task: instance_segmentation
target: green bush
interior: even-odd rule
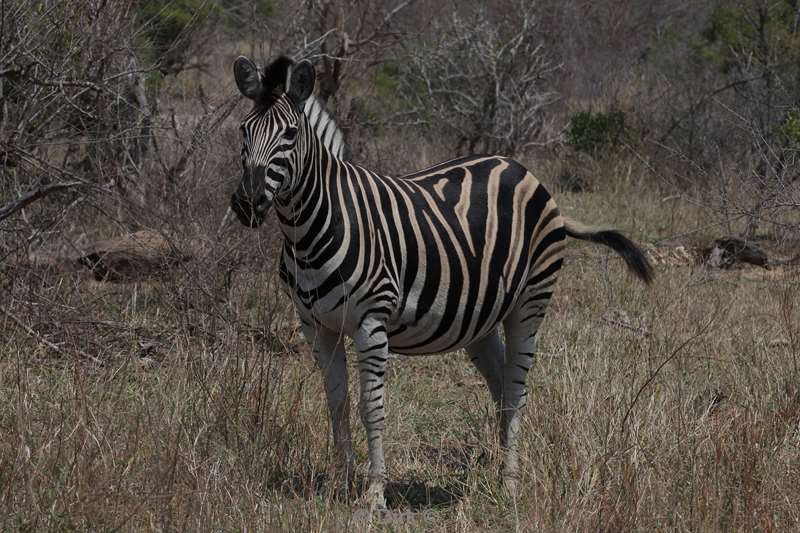
[[[778,134],[782,136],[788,149],[796,152],[796,151],[800,150],[800,107],[792,107],[786,114],[784,119],[777,129]]]
[[[136,7],[136,13],[138,18],[144,26],[146,35],[156,58],[162,57],[181,37],[186,31],[204,21],[210,16],[218,12],[220,7],[215,3],[204,0],[173,0],[166,2],[155,0],[144,0]]]
[[[397,116],[409,116],[429,118],[423,109],[417,107],[418,102],[424,98],[425,89],[415,80],[411,80],[409,72],[401,61],[393,59],[388,59],[375,66],[368,81],[373,93],[369,98],[355,100],[354,108],[356,120],[374,124],[391,124],[396,125]]]
[[[709,24],[693,47],[698,58],[717,67],[725,74],[740,74],[754,66],[775,71],[778,76],[785,74],[791,77],[797,66],[796,61],[800,52],[800,33],[797,28],[797,0],[769,0],[765,2],[756,2],[752,1],[735,5],[715,7]]]
[[[625,113],[618,110],[605,112],[580,111],[570,115],[567,131],[567,144],[575,150],[589,154],[594,157],[600,157],[606,153],[615,151],[619,146],[626,133]]]
[[[374,86],[381,95],[388,95],[394,97],[401,84],[402,69],[400,61],[390,59],[385,61],[377,67],[373,78]]]
[[[272,0],[251,0],[246,2],[241,0],[216,0],[215,4],[219,5],[222,10],[225,14],[224,19],[224,23],[227,28],[240,31],[243,27],[251,27],[257,23],[259,19],[265,19],[270,17],[274,14],[275,8]]]

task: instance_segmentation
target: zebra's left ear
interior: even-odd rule
[[[249,59],[243,56],[239,56],[234,63],[233,67],[235,80],[241,94],[250,99],[256,101],[260,99],[264,92],[264,88],[260,74],[256,65]]]
[[[305,102],[311,94],[313,90],[315,82],[315,71],[313,66],[309,61],[304,60],[290,68],[287,74],[286,88],[286,92],[297,108],[298,112],[302,112]]]

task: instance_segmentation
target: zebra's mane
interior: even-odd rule
[[[312,95],[307,100],[305,104],[304,113],[308,116],[309,122],[323,144],[337,159],[345,159],[346,149],[342,132],[328,112],[324,108],[321,102]]]

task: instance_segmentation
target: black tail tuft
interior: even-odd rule
[[[654,280],[654,270],[644,251],[638,245],[618,231],[606,229],[597,229],[586,227],[569,219],[565,219],[565,230],[568,236],[608,246],[621,256],[631,271],[644,282],[648,284]]]
[[[653,268],[644,252],[639,246],[619,232],[614,230],[602,230],[588,237],[587,240],[610,247],[621,256],[629,268],[635,275],[648,284],[652,282],[654,277],[654,273]]]

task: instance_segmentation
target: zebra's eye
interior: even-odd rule
[[[288,127],[284,133],[283,137],[288,140],[292,140],[296,137],[298,130],[296,127]]]

